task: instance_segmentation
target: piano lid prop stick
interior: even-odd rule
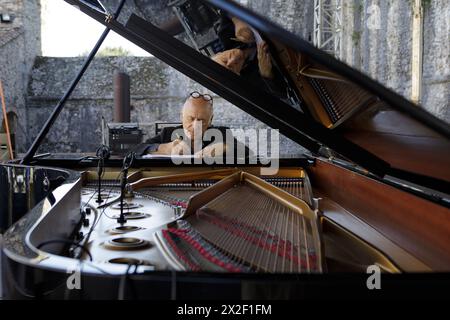
[[[7,141],[10,158],[10,160],[13,160],[14,156],[13,153],[11,137],[8,120],[7,116],[5,99],[4,94],[2,81],[0,79],[0,96],[2,105],[3,117],[5,125],[7,137]]]
[[[25,165],[29,164],[34,158],[36,152],[52,127],[67,102],[83,76],[90,65],[101,46],[111,30],[109,26],[107,26],[92,50],[89,54],[80,70],[68,89],[58,103],[50,116],[35,139],[20,163],[20,164]],[[124,5],[126,0],[121,0],[121,1],[117,8],[115,13],[106,17],[109,24],[118,17]]]

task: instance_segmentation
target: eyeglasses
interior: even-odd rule
[[[202,94],[197,91],[195,91],[190,94],[190,97],[195,98],[193,99],[203,98],[203,100],[204,100],[211,103],[211,104],[213,103],[213,99],[211,95],[207,94]]]

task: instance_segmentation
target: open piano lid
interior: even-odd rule
[[[215,63],[209,58],[140,17],[132,13],[126,23],[105,19],[105,15],[80,0],[64,0],[69,3],[77,6],[84,12],[150,53],[258,119],[316,154],[324,147],[331,149],[335,154],[360,166],[377,176],[393,176],[447,193],[450,180],[450,132],[449,125],[380,84],[257,14],[231,1],[223,0],[210,0],[206,2],[251,25],[269,43],[274,62],[282,76],[288,97],[284,99],[254,85],[250,82]]]
[[[108,11],[102,3],[101,1],[97,0],[80,0],[80,2],[86,5],[95,10],[99,11],[100,13],[107,14],[108,12]]]

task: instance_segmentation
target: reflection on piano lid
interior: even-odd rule
[[[108,13],[107,9],[105,7],[100,0],[80,0],[81,2],[85,4],[91,8],[96,10],[104,14]]]

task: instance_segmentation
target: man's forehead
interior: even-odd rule
[[[183,111],[192,112],[206,112],[211,113],[212,111],[212,106],[210,102],[203,100],[205,99],[196,98],[198,99],[193,98],[189,98],[186,102],[183,107]]]

